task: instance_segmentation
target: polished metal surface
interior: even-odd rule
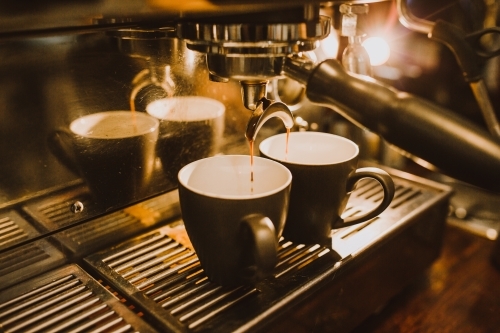
[[[312,20],[294,23],[279,23],[261,24],[257,23],[239,24],[223,24],[183,23],[179,24],[177,33],[180,39],[185,40],[189,49],[207,54],[207,64],[210,73],[218,77],[240,80],[264,80],[281,75],[281,68],[285,55],[312,50],[317,46],[317,42],[327,36],[330,31],[330,17],[320,16]]]
[[[291,23],[248,23],[226,24],[214,23],[210,24],[198,23],[179,23],[177,36],[186,41],[189,48],[200,52],[231,55],[237,54],[250,57],[257,54],[279,55],[314,50],[316,41],[325,37],[330,32],[331,18],[324,16],[320,16],[309,21],[304,17],[303,22]]]
[[[283,76],[283,67],[286,56],[315,49],[319,40],[323,39],[330,33],[331,25],[331,18],[314,14],[312,18],[306,17],[297,22],[271,23],[242,23],[232,24],[187,22],[178,24],[178,37],[185,40],[189,49],[207,54],[207,64],[210,79],[217,82],[225,82],[231,79],[241,82],[244,105],[252,111],[260,97],[249,87],[254,87],[254,82],[265,82],[274,78]],[[312,13],[319,12],[311,10]]]
[[[266,80],[264,81],[241,81],[242,97],[244,106],[248,109],[253,111],[257,109],[260,100],[267,97],[267,89],[268,81]]]

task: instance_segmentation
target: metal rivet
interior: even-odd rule
[[[73,203],[70,208],[73,213],[79,213],[83,211],[84,210],[84,206],[82,202],[78,201],[77,201]]]
[[[455,210],[455,216],[460,219],[465,219],[467,217],[468,213],[466,209],[462,207],[460,207]]]

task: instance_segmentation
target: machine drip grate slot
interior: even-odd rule
[[[133,229],[140,221],[134,217],[119,211],[120,212],[113,213],[104,217],[98,218],[83,225],[77,226],[61,233],[62,237],[66,238],[75,244],[97,244],[107,239],[111,235],[119,230]]]
[[[106,238],[110,234],[116,231],[117,228],[126,228],[133,225],[135,223],[139,223],[139,221],[135,218],[122,213],[123,212],[119,212],[105,218],[100,218],[92,222],[94,228],[76,228],[68,232],[64,233],[73,240],[76,241],[84,240],[91,243],[99,241],[101,239]]]
[[[377,186],[363,193],[363,197],[367,200],[373,201],[376,202],[377,200],[377,198],[379,198],[381,193],[383,193],[383,188],[382,190],[381,186]]]
[[[379,217],[376,217],[364,223],[362,223],[350,229],[342,235],[341,236],[340,238],[342,239],[346,239],[351,236],[367,227],[378,220],[379,220]]]
[[[14,244],[20,241],[28,238],[28,234],[17,224],[13,220],[8,217],[0,218],[0,248],[8,246],[10,244]]]
[[[12,245],[19,243],[28,239],[39,235],[38,231],[14,210],[9,210],[3,213],[0,213],[0,249],[6,248]]]
[[[11,249],[0,253],[0,290],[6,288],[32,276],[39,274],[40,270],[45,271],[55,267],[64,263],[66,259],[62,253],[46,240],[41,240]]]
[[[48,253],[44,249],[40,247],[36,244],[27,244],[27,245],[7,252],[0,255],[0,277],[8,273],[6,272],[12,272],[22,267],[28,266],[33,263],[44,260],[50,257]]]
[[[98,213],[99,209],[97,204],[93,201],[90,194],[86,188],[79,185],[76,185],[45,194],[31,199],[22,204],[23,211],[29,215],[34,222],[40,224],[40,227],[48,231],[69,227],[74,223],[88,219]],[[73,208],[76,203],[83,206],[83,210],[79,210],[76,214]]]
[[[7,332],[81,332],[85,331],[100,332],[136,332],[140,324],[136,323],[141,319],[131,312],[113,296],[100,285],[83,272],[77,265],[70,265],[60,271],[47,273],[43,277],[27,281],[4,293],[0,299],[0,327]],[[145,332],[154,331],[144,324]],[[126,313],[128,319],[122,315]]]
[[[413,187],[401,187],[401,186],[396,188],[396,192],[394,198],[389,207],[393,209],[395,209],[402,205],[411,201],[416,198],[422,194],[421,190],[412,188]]]
[[[279,261],[276,267],[274,275],[275,278],[279,278],[286,274],[298,269],[302,268],[331,251],[330,249],[317,245],[310,245],[306,246],[302,244],[295,244],[291,242],[283,241],[283,244],[279,247],[281,248],[278,254]]]
[[[57,202],[42,206],[38,208],[40,213],[44,215],[46,218],[59,227],[63,227],[68,225],[75,221],[75,215],[70,208],[72,204],[76,201],[80,201],[84,207],[89,207],[91,204],[90,195],[86,195],[82,197],[67,198],[69,199],[61,202]]]
[[[366,179],[362,179],[358,182],[356,187],[354,191],[353,190],[353,195],[358,196],[358,197],[365,196],[371,191],[379,187],[379,183],[377,181],[364,178]]]
[[[131,267],[138,263],[154,258],[159,254],[163,252],[179,245],[170,238],[161,236],[155,237],[148,241],[126,250],[111,257],[103,259],[103,262],[105,262],[118,273],[123,270]],[[111,260],[122,254],[123,256],[116,260]],[[131,251],[135,249],[135,253]]]
[[[363,179],[359,181],[361,185],[354,190],[350,198],[347,206],[342,216],[344,218],[360,214],[368,210],[383,199],[383,190],[376,180],[368,179]],[[395,183],[395,193],[394,198],[389,207],[390,210],[395,210],[401,206],[418,200],[423,193],[422,190],[405,184],[401,184]]]
[[[363,208],[362,207],[350,206],[352,207],[347,207],[345,211],[343,212],[342,217],[344,219],[348,217],[353,217],[353,216],[361,214],[363,212]]]

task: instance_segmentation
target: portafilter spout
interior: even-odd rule
[[[263,125],[270,119],[276,117],[280,118],[284,124],[287,129],[291,129],[294,124],[294,119],[292,113],[288,107],[284,103],[280,102],[276,102],[263,97],[259,101],[248,122],[245,135],[248,141],[252,142],[255,141],[258,132]]]
[[[331,108],[352,122],[373,132],[378,134],[389,143],[412,155],[432,164],[442,173],[454,178],[490,191],[500,193],[500,143],[484,129],[467,120],[458,114],[422,98],[397,90],[370,77],[348,73],[336,59],[327,60],[316,66],[307,59],[296,57],[287,57],[284,68],[286,75],[305,85],[306,95],[311,102]]]

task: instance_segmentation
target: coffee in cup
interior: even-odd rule
[[[185,165],[193,161],[219,153],[224,133],[224,124],[225,108],[224,104],[214,99],[200,96],[175,96],[154,101],[147,106],[146,111],[152,116],[160,120],[160,128],[157,149],[157,155],[161,160],[165,174],[169,180],[177,182],[177,173]]]
[[[178,174],[180,206],[187,233],[199,258],[202,267],[210,280],[222,285],[235,285],[256,282],[270,275],[277,262],[277,248],[286,218],[292,177],[289,170],[279,163],[256,156],[251,167],[249,155],[221,155],[198,160],[183,167]],[[251,175],[252,170],[254,176],[252,182]]]
[[[372,167],[366,168],[357,168],[359,152],[358,146],[353,142],[343,137],[327,133],[313,132],[294,132],[289,134],[287,143],[287,134],[280,134],[267,138],[261,142],[259,147],[260,155],[280,163],[288,168],[293,176],[293,180],[288,215],[283,235],[286,240],[302,244],[318,244],[331,247],[331,230],[365,222],[375,217],[384,211],[390,204],[394,196],[394,182],[388,173],[381,169]],[[378,181],[383,188],[384,196],[378,206],[359,216],[349,217],[344,220],[340,217],[344,211],[351,192],[355,189],[356,182],[364,178],[372,178]]]
[[[155,150],[158,133],[159,124],[158,120],[142,112],[120,111],[105,111],[82,116],[71,122],[68,128],[61,128],[53,132],[49,139],[49,145],[51,149],[62,162],[85,180],[91,192],[100,204],[125,204],[142,199],[148,187],[150,179],[154,170]]]

